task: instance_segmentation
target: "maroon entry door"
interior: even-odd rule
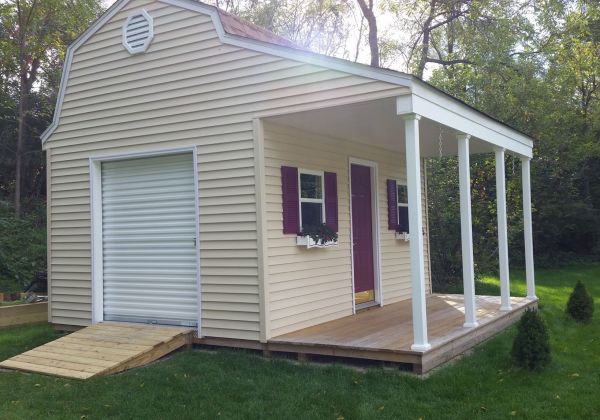
[[[356,304],[375,300],[374,291],[374,254],[372,200],[371,173],[371,168],[364,166],[355,164],[351,164],[351,187],[352,225],[353,251],[353,262],[355,297]]]

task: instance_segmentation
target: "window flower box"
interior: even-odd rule
[[[314,248],[326,248],[331,247],[338,246],[338,240],[325,241],[321,240],[316,241],[311,237],[307,235],[303,236],[298,235],[296,238],[296,245],[299,246],[306,247],[307,249]]]
[[[410,239],[410,234],[406,232],[395,232],[395,236],[396,240],[402,240],[406,242],[408,242]]]

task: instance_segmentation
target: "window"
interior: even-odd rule
[[[409,232],[408,209],[408,199],[407,186],[399,183],[397,185],[397,206],[398,226],[397,230],[400,232]]]
[[[323,172],[303,170],[299,170],[299,183],[300,213],[301,229],[308,226],[316,226],[325,223],[325,208]]]

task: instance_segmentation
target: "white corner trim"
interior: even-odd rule
[[[131,55],[143,53],[149,48],[154,36],[154,26],[153,19],[143,8],[130,14],[126,20],[122,27],[122,44]],[[132,20],[141,17],[147,23],[147,35],[144,39],[129,40],[129,26]],[[132,42],[144,40],[140,45],[133,45]],[[132,30],[140,31],[144,26],[140,26]],[[135,34],[131,36],[139,36],[143,34],[143,32]],[[140,25],[136,22],[136,26]]]
[[[103,251],[102,228],[102,209],[101,176],[101,161],[96,159],[89,158],[90,184],[90,198],[91,220],[91,282],[92,316],[92,325],[103,321]]]
[[[258,249],[258,274],[259,298],[260,342],[266,342],[271,338],[270,317],[270,287],[268,275],[268,253],[267,238],[268,234],[266,202],[265,176],[264,135],[264,128],[262,119],[253,118],[253,139],[255,156],[256,156],[254,163],[255,171],[255,194],[257,206],[257,229],[258,235],[257,239]]]

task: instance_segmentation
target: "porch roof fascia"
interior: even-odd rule
[[[396,111],[398,115],[409,114],[416,114],[449,127],[460,133],[472,135],[499,148],[505,149],[520,156],[531,158],[533,149],[533,140],[528,136],[507,125],[492,118],[456,99],[421,81],[412,79],[417,82],[411,85],[411,94],[396,97]]]

